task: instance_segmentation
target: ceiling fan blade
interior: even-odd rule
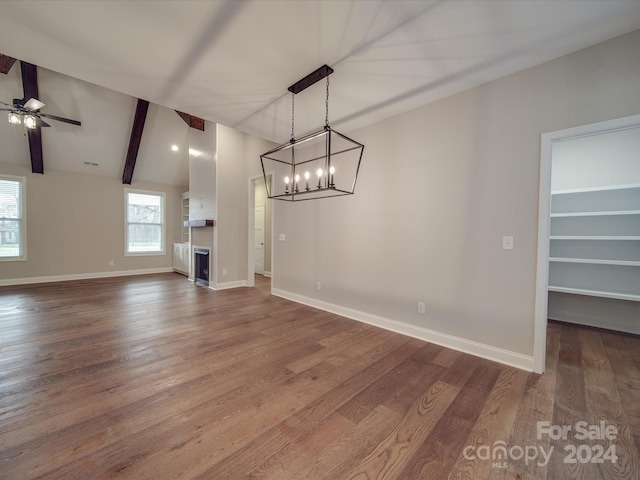
[[[24,107],[25,108],[34,111],[36,111],[40,109],[45,106],[45,103],[44,103],[39,100],[34,98],[31,98],[25,102]]]
[[[0,101],[0,104],[7,105],[5,106],[13,107],[13,105],[11,104],[5,103],[7,102]]]
[[[81,122],[79,121],[69,119],[61,117],[56,116],[54,115],[41,113],[40,116],[67,123],[79,126],[81,126]]]
[[[0,108],[0,111],[12,111],[15,109],[11,108]]]
[[[38,119],[36,121],[38,126],[41,127],[51,127],[51,125],[50,125],[43,120],[39,117],[35,117]]]

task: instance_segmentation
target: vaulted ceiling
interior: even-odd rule
[[[101,2],[6,0],[0,2],[0,52],[90,83],[229,126],[279,143],[288,139],[291,127],[291,100],[286,88],[324,63],[336,69],[330,79],[330,118],[333,128],[347,132],[469,88],[640,28],[640,1],[597,0],[369,1],[328,0],[182,1],[105,1]],[[84,101],[55,106],[56,99],[48,97],[48,112],[88,122],[99,122],[104,113],[121,107],[109,103],[109,95],[73,82],[69,87],[84,90]],[[296,96],[296,132],[298,136],[323,126],[325,85],[321,82]],[[129,104],[125,123],[104,128],[130,130],[132,110]],[[63,134],[74,135],[73,126],[55,125]],[[41,97],[48,93],[41,86]]]

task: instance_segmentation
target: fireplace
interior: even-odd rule
[[[194,249],[194,280],[196,284],[205,286],[209,286],[209,249],[196,247]]]

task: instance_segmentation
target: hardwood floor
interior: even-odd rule
[[[640,479],[640,337],[553,323],[549,324],[547,373],[541,377],[270,296],[268,279],[257,276],[256,286],[216,292],[195,286],[177,273],[158,275],[1,288],[0,298],[0,479],[273,479],[277,480],[352,479]],[[581,426],[610,427],[608,438],[581,438]],[[571,428],[565,439],[552,437],[564,426]]]

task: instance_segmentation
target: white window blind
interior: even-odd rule
[[[15,177],[6,177],[0,176],[0,259],[20,259],[24,257],[24,189],[24,179]]]

